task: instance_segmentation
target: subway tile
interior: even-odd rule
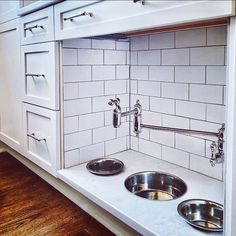
[[[209,162],[209,159],[205,158],[204,157],[191,154],[190,157],[190,169],[194,171],[202,173],[209,176],[217,179],[222,180],[223,176],[222,177],[223,169],[223,165],[222,164],[218,164],[214,166],[216,167],[212,167]]]
[[[226,85],[226,66],[207,66],[206,73],[206,84],[213,84]]]
[[[75,149],[75,150],[65,152],[65,168],[69,168],[76,165],[80,164],[79,153],[79,149]]]
[[[152,35],[150,35],[150,43],[149,48],[152,49],[159,49],[170,48],[174,48],[174,33],[172,32],[168,33],[160,33]]]
[[[150,66],[149,69],[149,79],[155,81],[173,82],[174,82],[174,66]]]
[[[205,67],[203,66],[178,66],[176,67],[175,68],[175,82],[190,83],[205,83]]]
[[[191,48],[190,51],[190,65],[224,65],[224,48],[223,46],[220,46],[216,47],[207,47]]]
[[[64,100],[75,99],[79,98],[79,84],[77,83],[67,83],[65,84],[64,85]]]
[[[137,65],[138,63],[138,55],[137,51],[131,51],[130,54],[130,61],[127,62],[130,62],[131,65]]]
[[[175,137],[173,132],[168,132],[156,130],[150,130],[150,140],[157,143],[168,146],[174,147]]]
[[[170,99],[160,98],[150,97],[150,110],[153,111],[157,112],[170,114],[174,114],[175,110],[175,104],[174,100]]]
[[[151,156],[161,159],[161,145],[156,143],[145,140],[140,138],[139,141],[139,152],[144,153]]]
[[[81,65],[92,65],[103,64],[103,50],[89,49],[78,49],[78,64]]]
[[[160,94],[160,82],[146,81],[138,81],[138,94],[152,96],[158,96],[159,98]]]
[[[115,73],[116,69],[115,66],[100,65],[98,66],[93,66],[92,69],[92,79],[95,80],[114,80],[116,78]]]
[[[225,106],[223,105],[213,105],[207,104],[207,121],[209,121],[219,123],[225,123]]]
[[[129,134],[129,122],[122,122],[121,126],[118,128],[117,129],[117,137],[119,137],[128,136]]]
[[[207,28],[207,45],[226,45],[227,43],[227,26],[224,25],[224,26],[211,27]]]
[[[85,146],[92,144],[92,131],[90,130],[86,131],[85,131],[69,134],[68,134],[64,136],[65,140],[65,151],[66,151],[79,148]]]
[[[120,65],[116,66],[116,78],[119,79],[129,79],[129,65]]]
[[[105,127],[97,128],[93,130],[93,143],[97,143],[113,139],[115,138],[115,128],[112,126],[107,126]]]
[[[131,88],[131,93],[133,94],[137,94],[138,90],[138,81],[134,80],[130,80]]]
[[[127,64],[126,59],[126,53],[125,51],[105,50],[104,53],[104,63],[107,64],[119,64],[117,65],[123,64]]]
[[[189,164],[189,153],[179,150],[175,149],[170,147],[162,146],[162,159],[169,162],[183,167],[188,168]]]
[[[77,49],[63,49],[63,65],[77,65]]]
[[[179,99],[183,99],[187,100],[188,98],[188,85],[186,84],[167,83],[162,83],[161,87],[161,91],[162,97],[167,98]]]
[[[93,105],[92,110],[93,112],[106,111],[111,109],[111,106],[108,105],[108,101],[109,103],[110,99],[114,99],[114,96],[102,96],[100,97],[93,97],[92,100]]]
[[[92,42],[92,48],[97,49],[115,49],[116,44],[115,41],[116,40],[104,40],[98,39],[100,40],[93,39]]]
[[[132,136],[130,138],[131,145],[131,149],[137,151],[138,151],[138,144],[139,138]]]
[[[201,28],[203,29],[199,29],[181,30],[176,32],[175,35],[175,44],[177,48],[180,47],[190,47],[201,46],[205,46],[206,44],[206,28]]]
[[[63,78],[65,83],[70,82],[91,81],[91,66],[64,66],[63,69]]]
[[[130,102],[129,94],[127,93],[125,94],[120,94],[117,96],[120,100],[120,104],[122,110],[123,109],[126,107],[129,107],[129,100]]]
[[[89,113],[91,112],[91,98],[86,98],[84,99],[80,99],[64,101],[64,115],[65,117],[79,115]]]
[[[78,116],[74,116],[72,117],[68,117],[64,118],[64,134],[66,134],[79,131],[79,125]]]
[[[138,51],[138,65],[160,65],[160,50],[150,50],[148,51]]]
[[[63,47],[66,48],[81,48],[79,49],[86,48],[91,48],[91,39],[80,39],[76,38],[76,39],[63,40]]]
[[[206,118],[206,105],[202,103],[191,102],[185,101],[176,101],[176,115],[192,118],[205,120],[204,119]]]
[[[150,130],[148,129],[142,129],[140,134],[139,135],[140,140],[141,139],[150,140]],[[132,122],[131,127],[131,134],[135,135],[134,130],[134,126]]]
[[[192,136],[188,136],[180,134],[176,134],[176,148],[189,152],[195,154],[204,156],[205,154],[205,140],[193,137]]]
[[[223,102],[223,88],[222,86],[204,85],[190,85],[190,100],[192,101],[196,101],[205,103],[209,103],[222,104]]]
[[[130,43],[125,41],[116,41],[116,49],[119,50],[124,50],[129,51]]]
[[[149,111],[143,111],[142,116],[142,123],[147,124],[157,125],[160,126],[161,124],[161,119],[162,117],[160,113],[153,112]]]
[[[111,155],[115,153],[121,152],[122,151],[127,150],[127,138],[125,137],[121,137],[123,138],[118,138],[113,140],[107,141],[105,143],[105,149],[106,155]]]
[[[113,110],[108,110],[110,111],[105,111],[105,126],[107,126],[112,125],[113,121]]]
[[[114,81],[106,81],[105,84],[105,95],[115,94],[119,94],[126,93],[127,91],[126,84],[126,80],[118,80]]]
[[[162,114],[162,125],[165,126],[169,127],[178,128],[189,129],[189,119],[181,117],[169,115],[166,115]]]
[[[104,150],[104,143],[97,143],[99,144],[89,145],[91,146],[82,147],[80,150],[80,163],[83,163],[94,159],[103,157],[105,153]]]
[[[148,48],[149,40],[149,36],[135,36],[137,37],[132,37],[131,40],[131,50],[147,50]]]
[[[131,79],[142,80],[148,80],[148,66],[131,66]]]
[[[102,81],[98,81],[100,82],[83,82],[79,83],[79,97],[81,98],[88,97],[99,96],[104,95],[104,82]]]
[[[164,49],[166,50],[162,50],[162,65],[189,65],[189,49]]]
[[[79,116],[79,129],[80,131],[94,128],[101,127],[104,125],[104,113],[102,112],[98,113],[93,113]]]
[[[143,109],[148,110],[149,110],[149,98],[148,96],[136,95],[131,95],[131,106],[132,108],[138,99],[140,103],[141,104]]]

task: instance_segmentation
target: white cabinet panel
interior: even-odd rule
[[[23,109],[24,131],[25,147],[26,153],[26,157],[50,173],[56,176],[56,170],[58,170],[60,166],[60,122],[59,124],[60,112],[58,111],[51,111],[51,110],[23,103]]]
[[[32,45],[22,46],[22,67],[23,73],[22,77],[24,80],[25,89],[24,94],[24,101],[51,109],[58,110],[59,108],[59,61],[58,57],[59,51],[57,43],[43,43],[41,44],[36,44]]]
[[[52,41],[54,40],[54,30],[53,11],[53,7],[49,7],[42,10],[32,13],[21,18],[20,22],[21,26],[21,44],[23,45],[27,44],[43,42]]]

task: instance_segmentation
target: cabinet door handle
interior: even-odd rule
[[[39,28],[44,29],[44,26],[42,25],[36,25],[32,26],[24,28],[24,31],[28,31],[27,30],[32,32],[33,29]]]
[[[28,77],[33,77],[31,78],[36,77],[44,77],[45,79],[45,75],[43,74],[36,74],[30,73],[26,73],[25,76]]]
[[[145,0],[133,0],[133,4],[134,3],[140,2],[143,6],[145,4]]]
[[[71,17],[66,17],[62,20],[67,21],[68,20],[73,21],[75,17],[76,18],[84,16],[88,16],[91,17],[94,15],[90,12],[84,12],[82,13],[77,15],[69,16]]]
[[[35,133],[30,133],[32,134],[27,134],[27,136],[39,142],[44,141],[46,142],[46,138],[37,138],[35,135]]]

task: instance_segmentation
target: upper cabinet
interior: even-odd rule
[[[234,1],[172,1],[131,0],[127,1],[101,1],[97,2],[86,1],[66,1],[59,4],[55,5],[55,39],[58,40],[79,37],[88,37],[108,34],[130,32],[140,30],[177,25],[188,23],[222,18],[230,16],[235,14],[235,8]],[[91,4],[85,4],[89,2]]]

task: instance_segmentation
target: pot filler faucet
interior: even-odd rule
[[[138,137],[141,132],[142,127],[143,128],[147,128],[155,130],[160,130],[165,131],[176,132],[181,133],[198,134],[209,136],[214,136],[218,138],[217,142],[213,141],[210,146],[211,152],[210,164],[211,164],[214,168],[215,164],[222,163],[224,159],[224,138],[225,124],[222,124],[221,128],[216,132],[212,132],[197,130],[186,129],[167,127],[151,125],[146,124],[142,124],[142,107],[138,99],[136,102],[132,110],[124,112],[121,111],[120,103],[120,99],[118,98],[114,98],[116,99],[112,99],[107,103],[111,106],[113,106],[113,128],[117,128],[121,126],[121,118],[127,116],[132,115],[134,116],[133,121],[133,131],[136,135]]]

